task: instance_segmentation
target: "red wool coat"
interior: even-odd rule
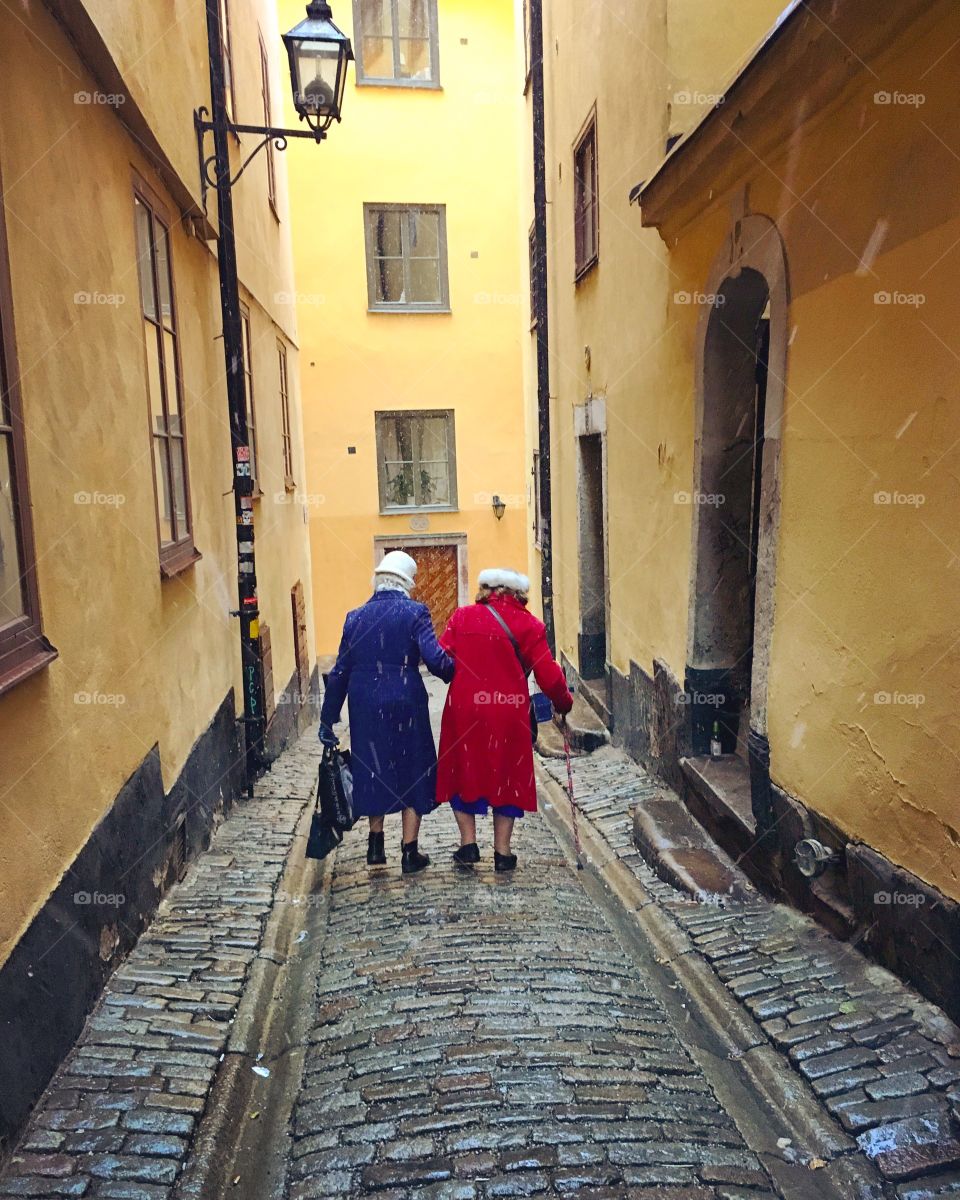
[[[537,806],[529,715],[529,687],[510,641],[486,604],[475,604],[455,610],[439,643],[455,661],[455,672],[442,716],[437,782],[437,801],[446,802],[455,796],[468,803],[483,799],[494,807],[507,804],[533,813]],[[503,617],[519,644],[524,661],[558,712],[568,713],[574,703],[560,665],[552,658],[542,623],[514,598],[497,596],[489,602]]]

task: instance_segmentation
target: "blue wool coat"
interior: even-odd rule
[[[427,694],[419,668],[422,660],[431,672],[449,683],[454,673],[453,660],[439,647],[427,607],[396,591],[377,591],[365,605],[348,613],[335,666],[327,675],[320,727],[331,727],[339,720],[344,701],[348,700],[354,813],[358,817],[386,815],[410,806],[423,815],[435,807],[436,751],[429,718]]]

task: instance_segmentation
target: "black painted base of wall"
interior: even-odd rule
[[[175,831],[179,815],[185,816],[187,858],[209,846],[212,829],[244,789],[244,753],[232,690],[224,699],[211,722],[192,749],[180,775],[168,793],[164,791],[158,746],[151,750],[129,780],[0,970],[0,1152],[9,1147],[58,1065],[74,1043],[110,975],[129,952],[155,912],[160,899],[179,873]]]
[[[578,638],[579,672],[581,678],[592,680],[604,678],[605,672],[606,650],[606,635],[604,631],[592,634],[579,633]]]
[[[299,735],[310,724],[319,725],[320,691],[320,667],[315,667],[311,677],[308,693],[303,695],[300,688],[298,672],[294,672],[284,691],[277,699],[276,710],[266,732],[265,756],[267,763],[272,763]]]
[[[858,946],[960,1022],[960,906],[863,843],[848,841],[836,827],[771,782],[767,741],[752,731],[749,741],[752,808],[757,821],[757,846],[741,863],[755,881],[766,893],[786,900],[827,926],[835,935],[855,939]],[[655,659],[653,676],[631,661],[629,677],[610,667],[611,734],[615,743],[686,799],[689,790],[679,760],[701,751],[705,721],[698,718],[691,690],[708,684],[723,692],[724,681],[688,677],[683,688],[664,663]],[[792,860],[797,841],[812,836],[842,853],[840,863],[812,882],[801,875]]]

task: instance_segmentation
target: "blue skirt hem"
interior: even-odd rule
[[[450,801],[451,808],[455,811],[475,816],[487,816],[490,806],[487,800],[481,799],[471,802],[464,801],[458,796],[453,796]],[[523,810],[516,805],[505,805],[493,806],[495,814],[516,819],[520,819],[525,815]]]

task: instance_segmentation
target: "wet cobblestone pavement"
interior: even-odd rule
[[[256,800],[239,802],[215,835],[212,849],[194,860],[183,883],[171,890],[134,950],[113,976],[75,1047],[49,1085],[0,1183],[2,1197],[88,1197],[94,1200],[167,1200],[190,1152],[193,1136],[204,1112],[246,983],[259,949],[298,818],[312,792],[319,752],[315,738],[304,738],[296,751],[288,752],[257,789]]]
[[[421,841],[435,862],[423,875],[404,878],[399,871],[399,820],[388,823],[389,867],[368,870],[359,828],[316,875],[316,893],[305,900],[287,891],[284,870],[303,853],[296,826],[312,793],[320,747],[308,733],[259,786],[256,800],[239,802],[110,983],[79,1041],[48,1088],[0,1182],[0,1197],[89,1197],[93,1200],[281,1200],[360,1195],[472,1198],[549,1195],[680,1200],[745,1200],[782,1195],[792,1200],[936,1200],[960,1196],[960,1033],[938,1010],[803,917],[761,898],[722,907],[694,902],[657,878],[632,843],[632,807],[663,786],[612,748],[575,761],[574,771],[584,830],[636,887],[631,905],[614,910],[590,882],[610,874],[607,865],[576,873],[553,831],[563,804],[517,826],[520,869],[513,877],[493,874],[489,826],[482,830],[483,863],[471,873],[452,866],[456,828],[445,810],[427,820]],[[201,1160],[230,1062],[251,1080],[263,1012],[253,980],[259,970],[279,961],[269,933],[294,898],[293,957],[310,970],[298,1030],[280,1014],[298,1062],[268,1148],[266,1115],[240,1110],[249,1156],[268,1150],[286,1171],[281,1182],[223,1176],[211,1191]],[[693,1018],[704,997],[685,993],[678,963],[696,961],[729,1011],[740,1014],[744,1058],[766,1052],[787,1095],[803,1093],[822,1124],[817,1135],[792,1145],[777,1137],[781,1115],[755,1096],[738,1107]],[[645,910],[675,930],[667,958],[640,951]],[[544,776],[565,781],[564,763],[547,759]]]
[[[777,1194],[601,915],[541,820],[527,818],[515,839],[522,866],[514,877],[494,875],[489,845],[479,868],[461,872],[448,861],[455,842],[451,815],[441,811],[430,820],[426,846],[438,859],[422,876],[401,878],[395,845],[390,868],[369,872],[359,836],[341,846],[332,878],[327,943],[318,989],[318,1010],[295,1116],[289,1199],[342,1195],[497,1197],[570,1194],[709,1200],[772,1196]]]

